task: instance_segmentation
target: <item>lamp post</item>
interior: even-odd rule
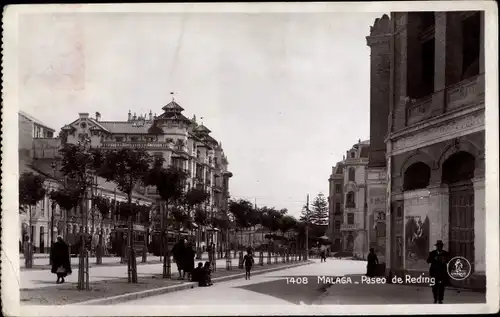
[[[56,205],[55,201],[52,201],[51,206],[51,219],[50,238],[50,245],[52,248],[54,237],[54,215],[55,205]],[[55,161],[54,160],[51,164],[51,168],[53,169],[53,176],[55,180],[56,174],[56,168],[57,166]]]

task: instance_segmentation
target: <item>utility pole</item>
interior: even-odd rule
[[[308,259],[309,249],[309,245],[308,241],[309,237],[309,215],[310,217],[309,210],[309,194],[307,194],[306,211],[306,249],[305,259],[307,260]]]

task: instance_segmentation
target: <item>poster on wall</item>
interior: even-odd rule
[[[405,263],[406,269],[411,269],[426,270],[428,266],[426,261],[429,250],[429,237],[430,225],[428,215],[413,215],[406,217],[405,232]]]

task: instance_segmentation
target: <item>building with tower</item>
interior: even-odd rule
[[[332,169],[332,173],[329,180],[329,216],[330,232],[332,232],[333,250],[352,252],[355,256],[365,257],[368,250],[367,221],[366,166],[367,168],[370,143],[368,140],[364,141],[360,140],[346,152],[343,161],[339,162]]]
[[[391,25],[388,15],[384,14],[380,19],[376,19],[374,24],[370,29],[370,35],[366,37],[367,43],[371,50],[370,59],[370,149],[367,170],[367,184],[368,242],[369,248],[374,248],[378,256],[380,263],[385,261],[386,226],[385,219],[386,214],[387,190],[386,149],[385,140],[388,125],[387,121],[389,113],[390,82],[391,36]]]
[[[471,263],[472,275],[463,281],[451,281],[462,286],[485,288],[485,148],[485,65],[484,42],[484,11],[447,12],[391,12],[391,59],[388,128],[386,140],[386,149],[389,195],[386,216],[387,225],[386,264],[387,275],[420,274],[428,272],[427,255],[437,240],[441,240],[452,256],[462,256]]]

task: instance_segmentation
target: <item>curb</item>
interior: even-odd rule
[[[130,293],[109,297],[94,299],[65,305],[65,306],[84,305],[107,305],[121,303],[148,297],[165,294],[169,293],[193,288],[198,287],[198,282],[188,282],[178,285],[174,285],[152,289],[143,291]],[[312,261],[305,261],[299,263],[278,267],[268,269],[264,269],[252,272],[253,276],[276,271],[312,264]],[[236,274],[213,278],[212,282],[222,282],[236,279],[244,277],[246,273],[238,273]]]

